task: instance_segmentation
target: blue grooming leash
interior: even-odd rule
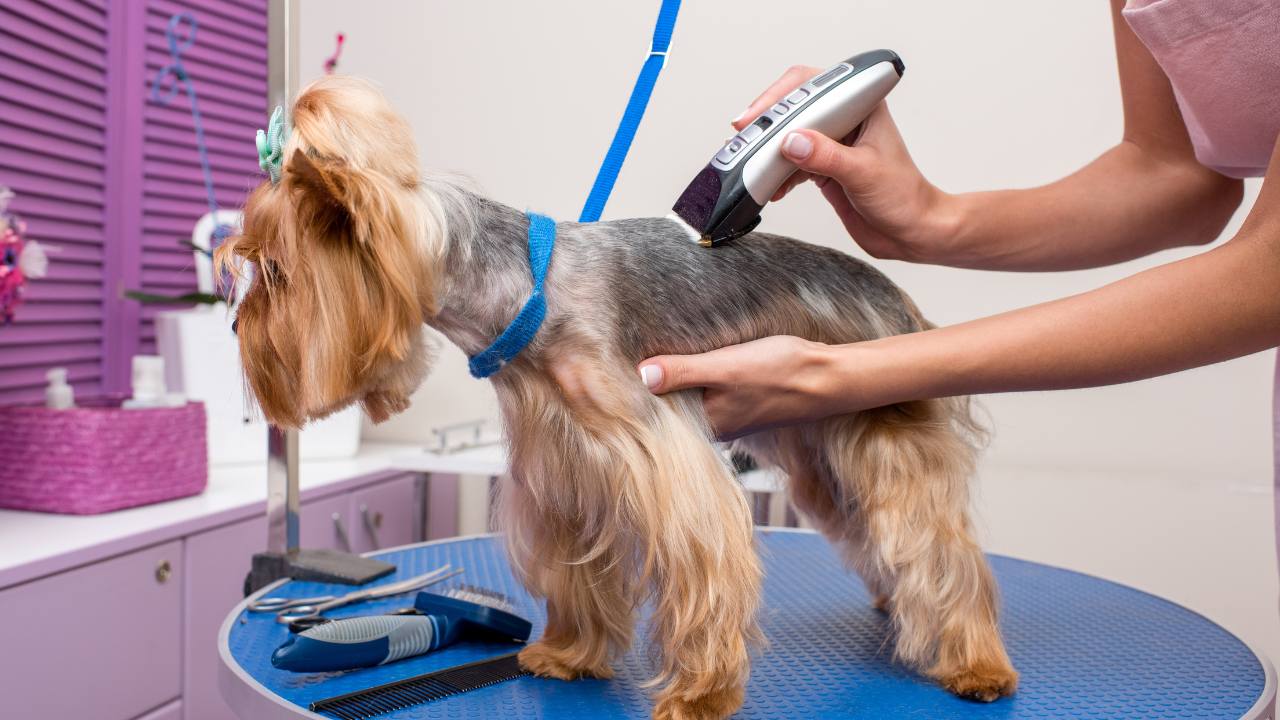
[[[529,222],[528,237],[529,257],[533,279],[532,293],[513,321],[490,346],[469,360],[470,373],[477,378],[486,378],[498,371],[528,345],[539,329],[546,313],[546,305],[543,287],[555,242],[556,224],[551,217],[528,211],[527,215]]]
[[[663,0],[648,55],[640,72],[617,130],[580,216],[579,222],[594,222],[598,220],[609,197],[643,116],[659,75],[664,66],[681,0]],[[528,237],[530,261],[534,280],[533,292],[512,322],[490,346],[469,360],[469,368],[473,377],[486,378],[497,372],[531,342],[545,317],[546,305],[543,286],[555,239],[555,220],[530,211]]]
[[[180,83],[189,98],[197,145],[210,212],[216,223],[218,210],[211,170],[195,87],[191,82],[182,60],[182,54],[194,44],[198,26],[197,20],[190,12],[173,14],[168,23],[166,34],[171,62],[158,70],[151,84],[151,100],[162,105],[168,105],[177,93]],[[225,225],[216,225],[213,235],[219,242],[228,235],[231,229]],[[179,38],[179,26],[184,22],[190,27],[183,38]],[[161,95],[162,88],[166,91]]]
[[[579,218],[579,222],[595,222],[600,218],[611,193],[642,118],[659,75],[665,64],[680,5],[680,0],[663,0],[655,27],[649,52],[638,77],[617,130]]]

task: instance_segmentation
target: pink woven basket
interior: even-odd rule
[[[202,403],[193,402],[177,408],[123,409],[117,406],[85,407],[63,410],[21,406],[0,407],[0,508],[75,514],[94,514],[198,494],[206,487],[208,478],[205,413]]]

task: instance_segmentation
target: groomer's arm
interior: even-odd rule
[[[1075,173],[1054,183],[1031,189],[949,194],[930,184],[916,168],[887,110],[883,106],[869,119],[864,135],[852,148],[811,132],[794,133],[802,139],[786,141],[784,151],[817,182],[855,240],[874,257],[973,268],[1030,271],[1078,269],[1112,264],[1171,247],[1207,243],[1216,238],[1241,200],[1242,184],[1203,167],[1196,160],[1167,77],[1119,13],[1125,0],[1112,0],[1112,16],[1124,110],[1124,135],[1119,143]],[[734,125],[742,125],[809,76],[812,68],[793,68],[755,101]]]
[[[915,399],[970,394],[1099,386],[1145,378],[1234,358],[1280,344],[1280,147],[1277,143],[1259,199],[1237,236],[1212,251],[1150,270],[1085,294],[954,326],[844,346],[826,346],[793,338],[774,337],[696,356],[656,358],[643,364],[661,366],[655,391],[705,386],[704,403],[716,431],[727,438],[758,429]]]

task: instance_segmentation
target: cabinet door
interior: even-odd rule
[[[182,701],[175,701],[144,715],[135,720],[182,720],[183,717],[182,712],[183,705]]]
[[[180,619],[185,570],[181,541],[173,541],[0,591],[0,618],[4,618],[4,629],[0,631],[0,647],[5,659],[0,677],[0,702],[3,716],[15,718],[122,720],[136,717],[179,697]]]
[[[218,655],[216,645],[217,632],[227,613],[242,599],[243,581],[250,568],[252,555],[265,549],[267,527],[265,517],[258,517],[191,536],[187,540],[187,608],[184,628],[183,703],[185,720],[237,720],[222,699],[217,687]],[[339,548],[332,514],[345,518],[349,500],[347,493],[336,496],[304,503],[301,512],[301,546],[308,548]]]
[[[423,508],[415,486],[416,476],[406,475],[351,493],[349,534],[354,552],[361,553],[400,546],[417,541],[416,535],[421,526]]]
[[[185,720],[237,720],[235,716],[222,700],[217,687],[218,656],[216,646],[217,630],[229,610],[243,598],[242,585],[250,567],[252,554],[263,550],[266,542],[266,517],[258,517],[188,537],[186,542],[188,574],[186,591],[187,601],[184,636],[183,689]]]

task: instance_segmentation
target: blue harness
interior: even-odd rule
[[[594,222],[598,220],[611,193],[666,59],[681,0],[663,0],[648,55],[638,77],[620,123],[580,217],[580,222]],[[528,247],[534,287],[529,298],[511,323],[489,347],[469,359],[469,371],[474,378],[486,378],[497,372],[520,353],[533,340],[546,316],[544,284],[555,242],[556,224],[553,218],[529,211]]]

